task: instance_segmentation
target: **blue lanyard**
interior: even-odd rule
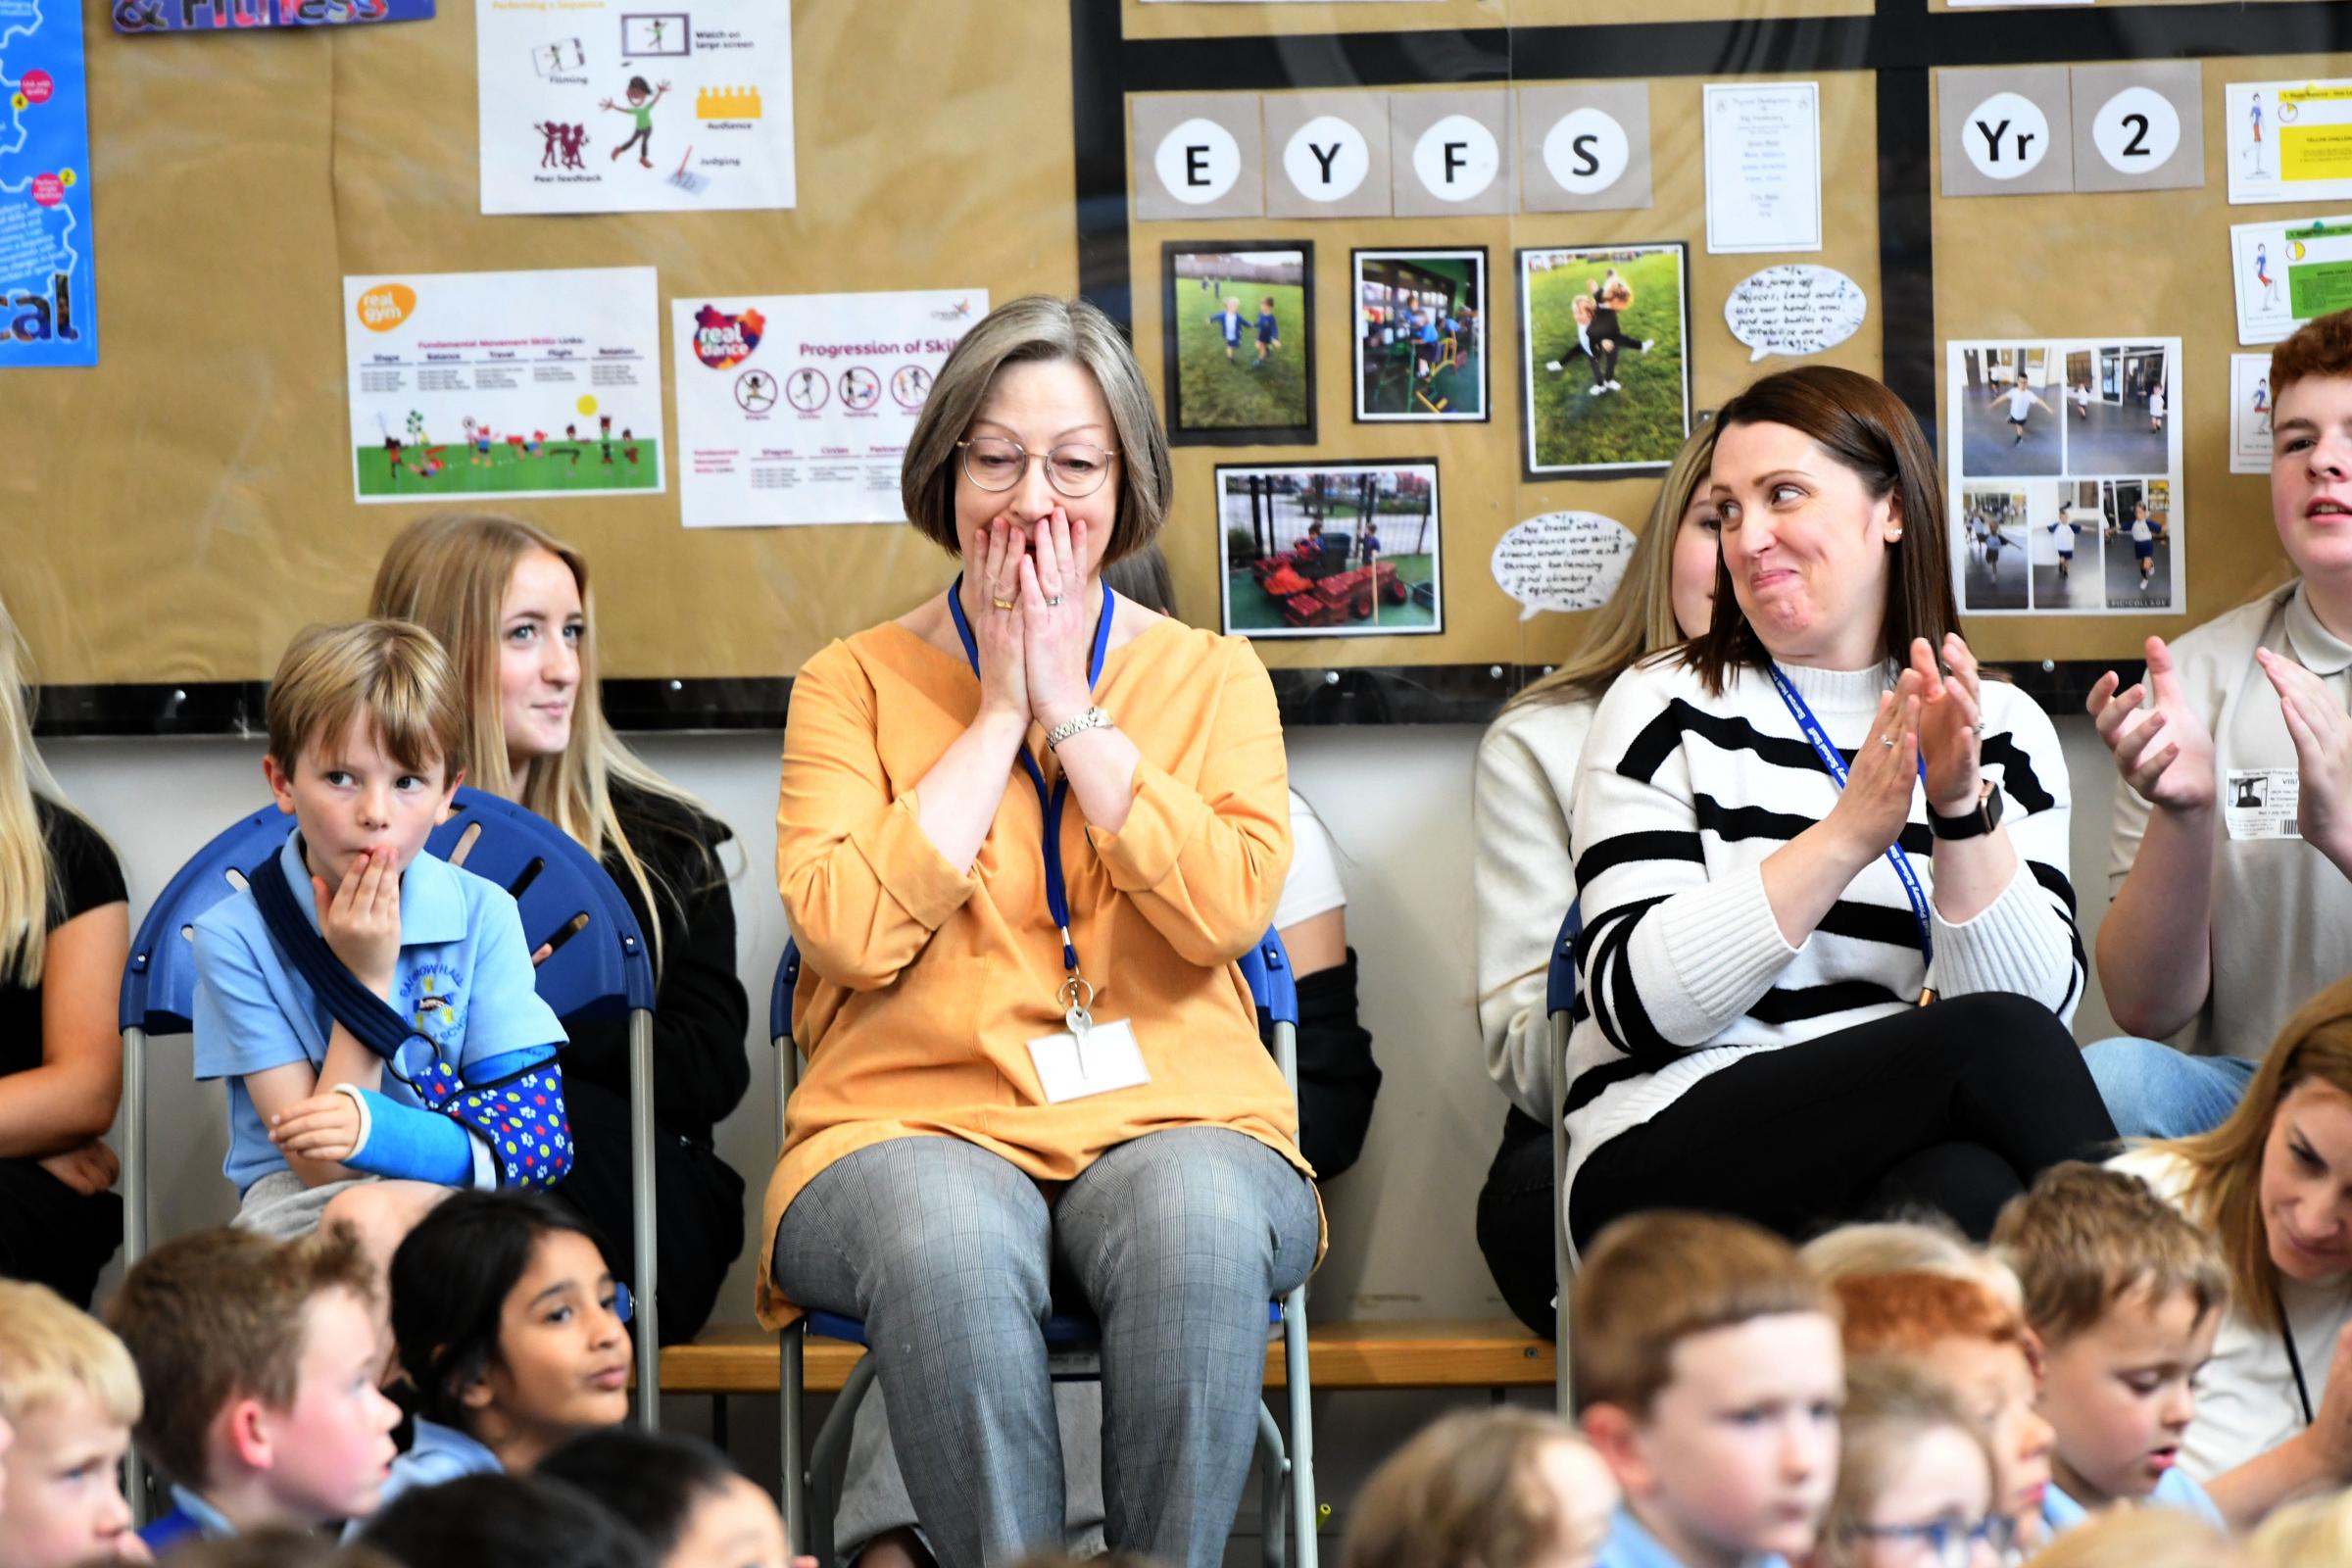
[[[1061,935],[1065,972],[1075,977],[1078,972],[1078,960],[1069,927],[1070,912],[1060,846],[1060,824],[1069,790],[1066,775],[1056,781],[1050,793],[1037,760],[1023,746],[1018,755],[1038,794],[1043,817],[1043,854],[1049,910]],[[1102,609],[1090,658],[1089,692],[1102,676],[1113,615],[1113,593],[1106,581],[1102,587]],[[965,655],[977,677],[979,670],[976,640],[960,603],[961,572],[950,590],[948,604]]]
[[[1842,791],[1847,781],[1848,767],[1837,748],[1831,744],[1805,701],[1775,662],[1768,660],[1765,667],[1789,712],[1812,746],[1825,768]],[[1917,925],[1923,961],[1932,966],[1933,955],[1932,920],[1928,896],[1898,840],[1884,853],[1904,886]],[[1924,758],[1920,765],[1924,779]]]

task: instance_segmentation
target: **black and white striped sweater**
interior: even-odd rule
[[[1883,856],[1855,879],[1802,946],[1785,942],[1763,890],[1761,861],[1833,809],[1838,790],[1765,672],[1734,670],[1718,699],[1671,654],[1629,670],[1602,699],[1584,752],[1571,823],[1583,920],[1578,1000],[1568,1056],[1569,1178],[1606,1140],[1654,1117],[1695,1082],[1755,1051],[1784,1048],[1910,1008],[1928,980],[1914,912],[1900,878]],[[1984,682],[1983,767],[2005,795],[2002,823],[2021,860],[2017,877],[1986,908],[1960,926],[1934,915],[1934,986],[1941,996],[2003,991],[2034,999],[2068,1018],[2082,991],[2084,964],[2068,872],[2070,795],[2061,748],[2047,716],[2013,685]],[[1829,738],[1848,760],[1866,739],[1892,667],[1846,672],[1784,666]],[[1933,903],[1933,844],[1919,789],[1900,844]]]

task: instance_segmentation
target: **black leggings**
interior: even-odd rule
[[[1581,1250],[1612,1218],[1642,1208],[1677,1207],[1734,1213],[1799,1242],[1838,1223],[1924,1206],[1941,1211],[1979,1241],[1988,1236],[2000,1208],[2051,1163],[2098,1154],[2118,1135],[2066,1025],[2040,1004],[2004,993],[1950,999],[1788,1048],[1764,1052],[1705,1078],[1647,1122],[1602,1144],[1578,1171],[1570,1199],[1571,1229]]]
[[[1476,1203],[1477,1242],[1497,1290],[1508,1308],[1533,1332],[1546,1339],[1555,1337],[1554,1195],[1550,1139],[1545,1125],[1512,1105],[1507,1112],[1501,1140]]]

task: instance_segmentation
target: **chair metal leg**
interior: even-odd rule
[[[635,1349],[639,1395],[638,1423],[648,1432],[659,1430],[661,1395],[657,1224],[653,1158],[655,1137],[652,1012],[639,1008],[630,1014],[631,1173],[634,1231]]]
[[[1261,1401],[1258,1411],[1258,1444],[1261,1526],[1261,1559],[1266,1568],[1286,1568],[1288,1481],[1290,1465],[1282,1434],[1269,1408]]]
[[[123,1188],[123,1258],[126,1271],[143,1257],[147,1246],[148,1157],[146,1134],[145,1030],[134,1027],[122,1031],[123,1064],[121,1115],[122,1127],[121,1163]],[[146,1467],[135,1448],[126,1455],[126,1491],[137,1526],[150,1522],[152,1511]]]
[[[856,1414],[875,1375],[875,1356],[869,1351],[853,1366],[833,1406],[815,1438],[808,1465],[808,1512],[811,1552],[822,1566],[833,1563],[835,1516],[841,1496]]]
[[[1555,1273],[1555,1316],[1553,1337],[1555,1353],[1555,1412],[1563,1421],[1571,1418],[1572,1396],[1568,1345],[1572,1276],[1569,1237],[1564,1198],[1568,1144],[1564,1123],[1567,1046],[1570,1032],[1569,1014],[1563,1011],[1550,1015],[1550,1056],[1553,1086],[1551,1096],[1552,1199],[1551,1228],[1553,1233]]]
[[[805,1324],[795,1323],[780,1332],[780,1499],[789,1546],[797,1554],[810,1550],[803,1441]]]
[[[1290,1418],[1290,1471],[1289,1488],[1294,1519],[1297,1568],[1318,1568],[1319,1556],[1317,1534],[1320,1524],[1314,1475],[1313,1418],[1311,1408],[1311,1369],[1307,1346],[1306,1292],[1302,1285],[1285,1298],[1284,1328]]]

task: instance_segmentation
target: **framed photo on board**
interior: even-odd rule
[[[1172,445],[1312,445],[1316,440],[1313,330],[1313,244],[1303,241],[1186,241],[1163,244],[1163,338],[1168,434]]]
[[[1687,244],[1670,242],[1593,247],[1522,249],[1518,253],[1526,475],[1531,479],[1565,473],[1660,472],[1671,463],[1690,430],[1688,339]]]
[[[1257,638],[1437,634],[1444,630],[1438,467],[1435,459],[1221,466],[1215,470],[1224,632]]]
[[[1413,250],[1354,250],[1351,255],[1354,418],[1359,422],[1484,422],[1491,417],[1491,377],[1487,351],[1487,251],[1483,248]]]

